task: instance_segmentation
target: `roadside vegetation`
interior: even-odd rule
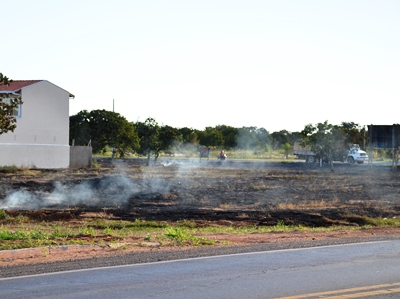
[[[107,219],[107,214],[102,218],[92,218],[75,223],[71,221],[67,222],[58,220],[50,221],[35,220],[22,215],[14,216],[8,215],[6,210],[0,210],[0,250],[8,250],[39,247],[69,245],[89,245],[112,246],[112,244],[122,244],[126,246],[197,246],[230,245],[222,240],[218,240],[218,236],[230,234],[246,234],[280,232],[325,232],[361,230],[379,226],[381,227],[400,226],[400,219],[373,218],[365,217],[361,219],[364,224],[360,226],[336,225],[328,227],[310,227],[299,225],[289,225],[281,221],[271,226],[249,225],[206,225],[191,221],[168,222],[162,221],[146,221],[142,220],[128,221]]]

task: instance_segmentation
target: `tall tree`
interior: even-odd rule
[[[138,134],[140,142],[139,153],[143,155],[147,156],[147,166],[149,166],[152,153],[156,158],[158,157],[157,153],[160,148],[159,140],[160,128],[157,122],[152,118],[148,118],[143,122],[135,122],[134,126]]]
[[[285,143],[282,147],[283,152],[284,150],[285,158],[288,159],[288,156],[291,149],[292,148],[290,144],[289,143]]]
[[[133,124],[129,122],[125,119],[119,122],[121,123],[114,137],[114,148],[116,156],[121,158],[125,157],[127,153],[137,152],[139,147],[139,138],[137,132],[136,132]]]
[[[270,134],[266,129],[253,126],[249,127],[243,127],[238,130],[237,138],[236,143],[236,147],[242,149],[265,149],[269,147],[270,139]]]
[[[255,133],[255,135],[257,139],[259,142],[260,146],[264,148],[266,145],[270,143],[270,135],[268,131],[264,128],[256,128]]]
[[[166,153],[172,154],[174,153],[174,149],[179,147],[182,143],[182,134],[175,128],[165,125],[167,126],[164,126],[160,127],[159,135],[158,150],[156,151],[156,155],[155,159],[157,159],[159,155],[162,151]]]
[[[70,144],[79,145],[88,145],[91,140],[91,127],[89,122],[90,120],[90,112],[86,110],[82,110],[75,115],[69,116],[69,132]]]
[[[21,97],[15,95],[10,93],[1,93],[0,96],[0,134],[6,133],[10,131],[13,132],[17,125],[17,121],[15,116],[15,112],[21,104],[23,104]],[[0,86],[8,86],[12,81],[7,77],[0,73]]]
[[[181,133],[182,137],[182,142],[185,144],[189,144],[187,143],[194,144],[198,144],[199,142],[197,134],[195,129],[190,128],[186,127],[182,127],[184,128],[180,128],[177,130]]]
[[[223,147],[227,149],[233,148],[236,147],[237,143],[237,139],[239,134],[239,130],[236,128],[229,126],[223,125],[219,125],[215,127],[216,130],[221,132],[223,139]]]
[[[221,132],[212,127],[206,127],[204,131],[198,131],[198,133],[197,133],[200,145],[202,145],[208,147],[222,147],[223,145],[223,136]]]
[[[12,82],[12,80],[11,80],[6,76],[4,76],[1,72],[0,75],[0,85],[10,85],[8,84]]]
[[[258,140],[255,133],[256,127],[243,127],[239,129],[238,130],[238,134],[236,142],[236,147],[240,149],[252,149],[256,148],[259,144]]]
[[[303,139],[302,144],[304,146],[310,146],[311,150],[316,153],[320,159],[324,159],[328,161],[331,165],[331,169],[333,170],[333,166],[332,162],[335,156],[336,158],[340,157],[344,161],[347,151],[347,147],[345,146],[346,136],[339,126],[332,125],[326,121],[323,123],[319,123],[315,125],[309,124],[305,126],[301,133]]]
[[[358,144],[360,147],[365,148],[366,141],[367,135],[365,127],[363,127],[353,122],[342,122],[340,127],[342,131],[346,134],[346,141],[349,145]]]
[[[91,141],[94,154],[103,151],[108,146],[113,148],[119,157],[124,157],[127,153],[136,151],[139,145],[139,138],[132,124],[128,122],[125,118],[118,113],[104,110],[94,110],[90,112],[84,110],[75,115],[70,117],[70,139],[75,141],[75,145],[87,145]]]
[[[292,144],[291,136],[292,138],[292,134],[286,130],[281,130],[279,131],[274,132],[271,134],[272,144],[272,148],[275,150],[282,148],[286,143]]]

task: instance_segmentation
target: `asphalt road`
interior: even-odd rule
[[[400,240],[385,241],[305,248],[234,254],[138,264],[68,271],[0,279],[0,295],[1,299],[16,298],[149,298],[232,298],[315,298],[344,298],[339,296],[346,295],[350,298],[400,298]]]

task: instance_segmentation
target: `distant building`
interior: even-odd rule
[[[70,164],[69,129],[69,101],[74,95],[46,80],[15,80],[7,86],[5,85],[0,86],[0,96],[6,93],[12,96],[16,96],[21,97],[23,104],[13,112],[17,120],[17,126],[14,132],[10,132],[0,135],[0,166],[13,166],[29,168],[68,168]]]

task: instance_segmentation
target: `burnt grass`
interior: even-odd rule
[[[15,216],[19,214],[42,221],[65,220],[72,219],[76,220],[107,215],[108,219],[163,221],[172,222],[188,220],[196,222],[200,225],[275,225],[279,223],[317,227],[327,227],[335,225],[361,225],[368,224],[368,218],[390,218],[398,216],[400,209],[400,174],[388,166],[335,164],[333,173],[328,166],[311,165],[299,161],[283,163],[250,161],[246,162],[234,161],[164,160],[154,166],[144,166],[144,160],[138,159],[115,160],[107,159],[98,159],[99,168],[72,170],[34,170],[30,172],[0,173],[0,208]]]

